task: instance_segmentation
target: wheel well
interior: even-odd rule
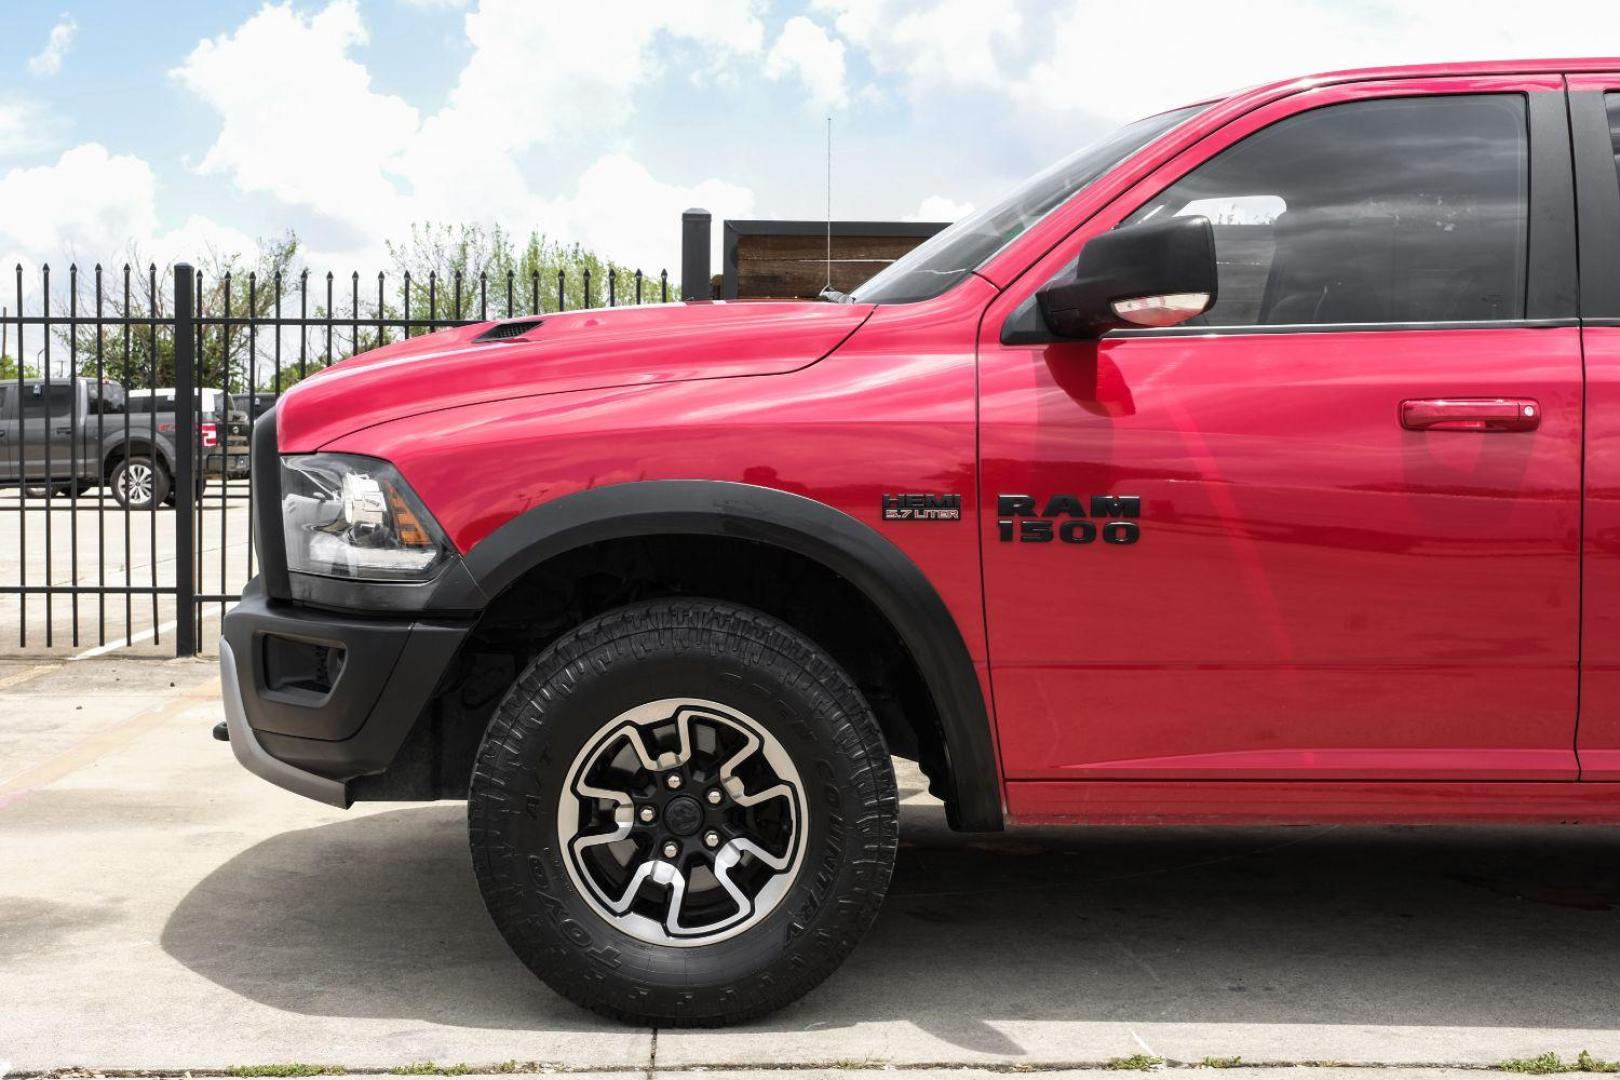
[[[151,444],[133,441],[115,444],[105,458],[102,476],[104,481],[109,482],[116,467],[128,456],[152,456],[172,475],[173,469],[166,456],[160,451],[154,451]]]
[[[708,597],[749,606],[787,622],[835,658],[856,683],[875,712],[892,753],[918,762],[939,797],[950,797],[949,760],[940,716],[918,665],[888,620],[857,587],[811,558],[761,542],[715,535],[656,535],[600,541],[562,553],[526,572],[488,606],[460,652],[456,664],[388,772],[355,781],[355,798],[463,797],[470,777],[473,759],[490,715],[522,669],[559,636],[593,616],[631,602],[668,596]]]

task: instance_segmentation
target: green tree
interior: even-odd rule
[[[0,355],[0,385],[9,380],[15,381],[19,376],[17,361],[8,355]],[[25,365],[21,374],[21,378],[38,378],[40,374],[38,368],[32,365]]]
[[[250,385],[259,391],[280,392],[337,360],[446,323],[637,302],[636,271],[577,244],[565,244],[533,231],[521,245],[500,226],[428,224],[412,225],[408,239],[385,244],[393,269],[372,277],[309,274],[294,233],[263,241],[252,252],[209,252],[196,261],[198,332],[196,385],[245,392]],[[133,388],[174,385],[173,266],[160,267],[132,247],[124,266],[52,275],[52,312],[78,314],[78,329],[56,328],[57,343],[81,374],[106,378]],[[640,302],[656,303],[665,295],[661,280],[653,273],[642,280]],[[249,323],[277,318],[331,320],[329,325],[274,327]],[[142,325],[96,327],[97,310],[107,318],[129,315]],[[679,297],[678,283],[670,282],[667,296]]]
[[[400,306],[393,313],[403,320],[403,301],[408,296],[411,320],[499,318],[552,311],[637,303],[636,270],[575,243],[566,244],[533,230],[521,245],[502,227],[473,224],[454,225],[430,222],[413,225],[408,239],[386,244],[400,282]],[[664,295],[659,274],[643,274],[639,302],[658,302]],[[670,282],[667,295],[679,298],[678,283]]]
[[[81,375],[97,376],[132,387],[174,386],[173,267],[146,262],[134,247],[126,264],[112,271],[99,266],[58,279],[60,292],[51,299],[54,312],[75,312],[80,320],[75,330],[65,326],[55,330],[59,348],[67,350]],[[278,281],[284,293],[298,269],[298,240],[291,234],[263,242],[252,254],[208,252],[196,263],[196,311],[212,320],[199,325],[195,386],[228,387],[234,392],[245,390],[260,361],[271,362],[264,331],[252,332],[245,325],[223,319],[265,318],[274,315]],[[153,321],[141,326],[96,326],[97,311],[108,318],[126,316]]]

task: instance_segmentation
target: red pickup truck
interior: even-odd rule
[[[1620,58],[1374,70],[1295,79],[1127,124],[932,239],[848,295],[817,303],[698,303],[549,315],[445,331],[358,356],[296,386],[258,426],[253,451],[262,574],[225,622],[221,651],[228,737],[241,763],[273,782],[319,800],[467,798],[475,871],[494,922],[533,971],[568,997],[609,1015],[664,1024],[710,1024],[759,1015],[801,995],[839,964],[874,918],[897,854],[897,790],[890,755],[916,760],[955,828],[978,831],[1047,823],[1620,822]]]

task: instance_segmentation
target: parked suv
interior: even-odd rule
[[[155,413],[128,399],[119,384],[84,378],[36,379],[0,382],[0,487],[19,487],[62,495],[107,486],[119,504],[135,510],[175,503],[176,422],[171,399]],[[218,424],[200,417],[197,424],[198,460],[218,444]],[[204,491],[206,470],[198,469],[197,493]]]
[[[260,576],[225,622],[221,649],[228,736],[239,761],[276,784],[340,807],[362,799],[467,798],[474,869],[492,918],[527,966],[566,996],[609,1015],[662,1024],[710,1024],[766,1013],[831,973],[873,921],[894,865],[899,813],[891,755],[916,760],[958,830],[1060,823],[1620,822],[1620,59],[1380,69],[1284,82],[1132,122],[931,239],[837,302],[682,305],[566,313],[451,330],[360,355],[294,387],[256,429]]]

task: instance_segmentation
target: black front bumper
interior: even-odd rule
[[[347,782],[358,776],[381,772],[389,766],[450,666],[471,624],[421,618],[378,618],[351,616],[270,600],[256,578],[224,620],[220,651],[227,726],[235,756],[248,770],[286,789],[342,808],[351,804]]]

